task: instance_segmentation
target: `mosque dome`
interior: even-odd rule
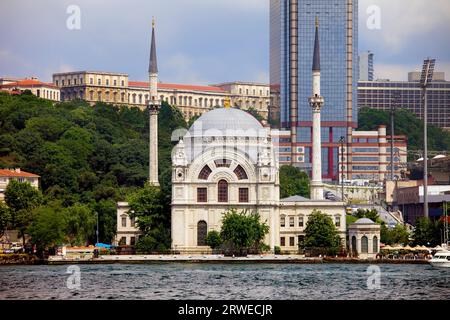
[[[266,136],[266,131],[259,121],[250,114],[236,108],[217,108],[206,113],[196,120],[189,130],[190,137],[205,136],[236,136],[255,137],[263,135]]]
[[[355,224],[374,224],[374,223],[371,219],[365,218],[362,218],[358,219],[358,220],[353,223]]]

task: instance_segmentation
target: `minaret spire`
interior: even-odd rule
[[[324,99],[321,95],[320,90],[320,60],[318,19],[316,16],[316,30],[314,48],[312,71],[312,77],[313,81],[312,86],[312,95],[309,99],[309,103],[313,110],[313,165],[311,185],[311,199],[316,200],[323,200],[322,168],[321,149],[321,109],[324,103]]]
[[[156,46],[155,33],[155,20],[153,16],[152,23],[152,29],[151,48],[150,53],[149,68],[148,72],[151,73],[158,73],[157,60]]]
[[[155,28],[155,20],[153,17],[152,22],[152,29],[151,44],[149,66],[149,99],[147,102],[147,107],[149,111],[149,183],[155,186],[159,186],[158,171],[158,115],[160,107],[160,102],[158,96],[158,79],[157,56],[156,51]]]
[[[313,63],[312,70],[315,71],[319,71],[320,73],[320,55],[319,36],[319,30],[318,32],[319,24],[318,18],[316,15],[316,22],[315,41],[314,46]]]

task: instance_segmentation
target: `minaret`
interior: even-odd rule
[[[158,74],[156,50],[155,31],[155,22],[153,18],[152,25],[152,34],[149,67],[149,100],[147,101],[147,105],[149,112],[149,183],[155,186],[159,186],[158,173],[158,114],[160,107],[160,103],[157,90]]]
[[[318,19],[316,16],[316,27],[314,49],[312,72],[313,84],[312,96],[309,99],[309,103],[313,110],[313,165],[311,187],[311,200],[323,200],[322,170],[321,151],[321,109],[324,103],[324,99],[320,94],[320,57],[318,23]]]

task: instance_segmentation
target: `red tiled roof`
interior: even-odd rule
[[[25,79],[19,81],[2,85],[1,87],[25,87],[46,86],[51,87],[58,88],[57,86],[51,83],[45,83],[37,80],[29,79]]]
[[[0,176],[5,177],[41,177],[38,175],[23,171],[18,172],[12,169],[11,170],[7,169],[0,169]]]
[[[198,91],[208,91],[225,92],[225,90],[219,87],[205,86],[192,85],[178,84],[158,83],[158,88],[165,89],[189,90]],[[139,87],[146,88],[150,87],[148,82],[143,82],[129,81],[129,87]]]

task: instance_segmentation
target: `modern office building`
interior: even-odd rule
[[[230,99],[232,105],[245,110],[252,108],[256,110],[262,117],[267,118],[270,99],[269,85],[256,83],[242,82],[232,82],[214,85],[197,85],[164,83],[158,82],[159,101],[165,101],[172,105],[179,107],[186,120],[204,113],[217,106],[224,106],[225,99]],[[58,73],[53,75],[53,84],[61,88],[61,101],[76,99],[82,99],[92,103],[101,101],[109,103],[126,105],[143,109],[148,98],[148,82],[130,81],[127,73],[119,73],[88,71],[80,71],[78,72]]]
[[[368,51],[364,52],[359,55],[359,81],[373,81],[374,79],[374,64],[373,59],[374,55],[372,52]]]
[[[358,86],[358,108],[367,107],[382,110],[390,110],[395,98],[397,97],[397,107],[409,110],[423,120],[422,90],[419,86],[420,72],[410,72],[408,76],[409,81],[391,81],[387,80],[367,81],[359,81]],[[445,81],[445,75],[441,71],[434,74],[433,80],[427,90],[428,114],[428,123],[445,129],[450,130],[450,81]]]
[[[312,110],[307,102],[312,92],[312,85],[310,80],[315,31],[314,25],[317,17],[319,23],[321,64],[321,94],[326,101],[323,107],[321,120],[322,154],[322,171],[324,180],[337,179],[337,171],[339,140],[343,135],[347,141],[351,141],[352,129],[357,127],[357,82],[359,74],[358,69],[358,4],[356,0],[270,0],[270,80],[272,99],[268,117],[277,120],[280,128],[290,131],[290,160],[292,164],[303,168],[309,172],[311,168],[311,161],[310,157],[312,145]]]
[[[325,175],[332,176],[337,176],[336,180],[371,181],[381,182],[390,179],[391,167],[390,151],[391,145],[391,136],[386,134],[386,126],[381,126],[375,131],[352,131],[352,139],[349,143],[345,142],[338,147],[337,161],[333,163],[332,172],[327,171]],[[404,179],[407,173],[406,162],[407,164],[407,137],[398,135],[394,137],[394,180],[400,180]],[[276,130],[272,129],[272,140],[276,148],[280,165],[291,165],[291,135],[289,130]],[[297,147],[297,163],[308,163],[312,161],[312,156],[309,148]],[[323,168],[328,169],[330,158],[322,157],[324,163]]]

